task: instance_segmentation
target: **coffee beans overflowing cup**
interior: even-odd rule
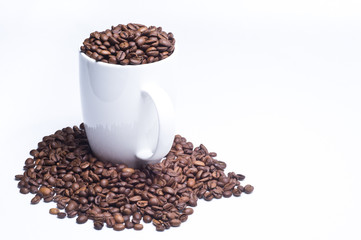
[[[173,34],[163,31],[161,27],[150,26],[150,27],[140,24],[129,23],[125,25],[121,24],[101,32],[96,31],[90,34],[90,37],[85,39],[80,51],[97,61],[114,64],[127,65],[134,65],[145,64],[159,61],[168,57],[174,52],[175,46],[175,40]]]
[[[231,172],[225,174],[226,163],[215,159],[217,153],[211,152],[203,145],[195,147],[183,137],[176,135],[171,150],[162,162],[154,164],[149,164],[140,169],[136,169],[117,163],[103,162],[93,156],[85,133],[83,124],[79,127],[65,128],[45,137],[38,144],[38,148],[30,151],[31,158],[26,159],[23,173],[15,176],[22,194],[33,193],[32,204],[37,204],[42,200],[46,202],[56,202],[56,207],[50,208],[49,213],[60,218],[76,218],[77,224],[85,224],[90,218],[94,223],[94,228],[98,230],[102,229],[104,225],[117,231],[132,228],[139,231],[143,228],[142,219],[144,223],[152,222],[158,232],[172,227],[177,227],[187,220],[189,215],[193,214],[193,207],[197,206],[198,199],[202,198],[207,201],[234,196],[238,197],[243,193],[250,194],[253,190],[253,186],[249,185],[242,186],[240,182],[246,179],[244,175]]]

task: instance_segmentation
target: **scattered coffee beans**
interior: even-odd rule
[[[150,26],[150,27],[140,24],[129,23],[125,25],[121,24],[101,32],[96,31],[90,34],[90,37],[85,39],[80,49],[84,53],[97,61],[114,64],[127,65],[136,65],[156,62],[166,58],[174,52],[175,46],[175,40],[173,34],[163,31],[161,27]]]
[[[172,148],[165,158],[159,163],[145,166],[141,169],[128,168],[125,164],[114,164],[100,161],[92,155],[86,136],[83,125],[65,128],[45,137],[38,144],[38,148],[30,151],[31,158],[25,160],[24,173],[15,176],[22,194],[32,193],[36,195],[31,201],[32,205],[39,203],[42,199],[46,202],[54,201],[58,207],[49,209],[49,213],[55,215],[59,218],[72,218],[77,216],[76,223],[81,224],[86,223],[89,219],[93,220],[94,228],[98,230],[102,229],[104,225],[117,231],[133,228],[137,230],[143,230],[142,219],[144,223],[152,222],[158,232],[173,227],[177,227],[187,220],[189,215],[193,214],[193,207],[197,206],[197,201],[202,198],[208,201],[224,197],[239,196],[243,193],[250,194],[253,190],[253,186],[249,185],[241,186],[240,181],[244,180],[245,176],[231,172],[227,174],[223,171],[227,164],[214,158],[218,155],[213,152],[209,152],[203,144],[194,148],[192,143],[179,135],[175,136]]]

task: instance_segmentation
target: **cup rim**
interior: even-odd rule
[[[80,56],[81,56],[89,62],[90,62],[93,64],[97,64],[101,66],[113,68],[137,68],[150,66],[154,66],[154,64],[158,65],[163,64],[165,64],[161,62],[166,62],[170,61],[167,59],[172,58],[172,57],[176,51],[175,48],[173,52],[170,56],[169,56],[166,58],[155,62],[143,64],[131,65],[125,65],[117,64],[105,63],[100,61],[96,61],[96,60],[86,55],[84,52],[80,51],[79,52]]]

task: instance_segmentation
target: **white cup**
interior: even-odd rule
[[[170,150],[174,139],[175,117],[172,101],[170,96],[174,96],[174,86],[172,79],[173,54],[167,58],[150,64],[130,65],[125,66],[99,62],[80,52],[79,58],[80,87],[83,119],[88,140],[93,153],[101,160],[116,163],[123,163],[131,167],[138,167],[143,164],[159,162]]]

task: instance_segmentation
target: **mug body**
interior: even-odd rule
[[[88,140],[93,153],[99,158],[104,161],[110,161],[116,163],[123,163],[131,167],[136,167],[146,162],[136,156],[139,151],[147,151],[152,152],[157,147],[159,131],[159,118],[156,105],[148,96],[143,94],[143,88],[151,85],[163,89],[170,96],[174,96],[174,89],[172,81],[171,56],[166,59],[154,63],[138,65],[131,65],[125,66],[98,62],[82,53],[79,54],[79,67],[81,99],[83,119]],[[170,150],[174,135],[174,129],[168,129],[167,140]]]

